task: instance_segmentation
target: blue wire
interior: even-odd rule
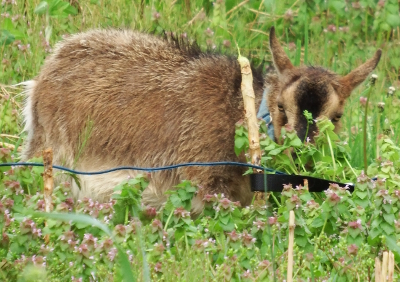
[[[131,166],[127,166],[117,167],[110,169],[101,171],[91,172],[84,172],[71,169],[62,166],[54,165],[53,164],[53,168],[59,169],[65,171],[76,174],[83,175],[96,175],[108,173],[120,170],[135,170],[151,172],[154,171],[160,171],[164,170],[175,169],[180,167],[195,166],[219,166],[224,165],[235,166],[248,167],[270,172],[281,175],[287,175],[285,172],[277,171],[272,169],[250,164],[237,162],[224,161],[222,162],[215,162],[193,163],[185,163],[174,165],[160,167],[150,168],[144,168]],[[41,163],[19,162],[21,163],[1,163],[0,167],[13,166],[35,166],[41,167],[45,166]]]

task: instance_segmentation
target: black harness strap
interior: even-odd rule
[[[346,184],[340,183],[333,181],[317,178],[308,176],[294,175],[260,174],[251,174],[251,188],[253,192],[282,192],[283,188],[283,185],[292,184],[293,188],[299,185],[304,185],[304,179],[308,179],[308,184],[309,192],[322,192],[328,189],[331,183],[337,184],[341,187],[348,187],[350,192],[354,192],[354,184],[350,183]]]

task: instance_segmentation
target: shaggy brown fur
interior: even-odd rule
[[[120,166],[154,167],[189,162],[232,161],[246,161],[234,155],[234,140],[235,122],[243,116],[242,98],[240,89],[241,79],[240,67],[235,59],[223,55],[203,54],[194,46],[182,45],[150,35],[128,30],[94,30],[71,36],[57,45],[53,54],[47,58],[40,74],[35,80],[26,83],[28,96],[24,112],[28,136],[23,154],[24,161],[40,153],[43,148],[52,147],[54,151],[54,163],[86,171],[94,171]],[[269,100],[277,140],[282,125],[287,121],[298,125],[297,117],[308,99],[313,99],[313,95],[321,96],[318,113],[334,117],[342,113],[343,102],[353,88],[367,76],[379,59],[366,63],[368,69],[359,71],[350,78],[342,78],[329,72],[311,68],[294,69],[271,29],[271,49],[279,75],[269,79],[272,89]],[[184,179],[189,179],[199,184],[200,190],[193,202],[193,208],[196,213],[202,209],[202,199],[205,193],[223,193],[228,197],[245,205],[249,204],[252,196],[248,177],[243,177],[243,168],[218,166],[220,167],[187,167],[175,170],[152,173],[150,185],[143,193],[143,202],[158,208],[165,202],[164,192]],[[81,176],[81,190],[73,183],[75,197],[89,197],[99,200],[105,200],[110,197],[114,186],[127,177],[136,175],[131,170],[98,176]],[[262,79],[255,79],[253,86],[257,97],[261,97],[264,86]],[[278,105],[282,104],[284,113],[280,112]]]

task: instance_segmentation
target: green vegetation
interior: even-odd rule
[[[0,9],[0,163],[18,160],[18,149],[23,139],[21,113],[22,97],[20,88],[11,85],[33,78],[57,42],[69,34],[93,28],[120,27],[159,33],[165,30],[197,41],[202,48],[236,55],[236,42],[244,55],[252,58],[254,65],[271,66],[271,59],[268,47],[268,31],[273,24],[288,54],[294,64],[320,65],[344,75],[373,55],[377,48],[382,48],[383,55],[376,71],[378,78],[373,88],[368,81],[357,89],[349,100],[342,120],[343,130],[339,136],[333,133],[332,124],[326,120],[316,121],[321,133],[315,145],[299,140],[289,127],[285,132],[285,144],[279,146],[267,138],[262,141],[265,165],[287,172],[307,174],[334,180],[357,182],[355,193],[351,194],[333,184],[325,194],[310,194],[305,187],[285,187],[283,194],[272,194],[268,200],[255,200],[253,206],[241,208],[221,195],[207,195],[204,213],[194,219],[189,216],[190,202],[196,190],[188,181],[179,185],[177,192],[172,192],[165,208],[159,211],[140,205],[140,196],[147,183],[144,177],[129,180],[115,188],[122,192],[109,203],[99,203],[89,200],[73,202],[68,182],[56,187],[53,195],[54,209],[59,214],[45,215],[37,212],[44,211],[42,169],[35,167],[0,168],[0,280],[17,281],[80,281],[119,281],[123,279],[178,281],[281,281],[286,279],[288,217],[290,209],[296,213],[294,281],[372,281],[374,277],[374,259],[385,250],[393,250],[397,266],[400,262],[400,149],[398,145],[400,133],[400,100],[397,92],[400,62],[400,21],[398,0],[368,0],[356,2],[334,1],[280,1],[198,0],[194,1],[104,0],[65,1],[3,0]],[[237,130],[236,152],[246,149],[246,129],[240,125]],[[290,146],[298,156],[294,161],[282,152]],[[395,267],[395,281],[400,278],[400,268]],[[364,153],[368,167],[364,174]],[[368,117],[364,108],[369,103]],[[312,168],[304,166],[312,160]],[[365,137],[366,148],[362,145]]]

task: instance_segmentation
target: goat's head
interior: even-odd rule
[[[281,128],[287,123],[294,127],[300,139],[304,140],[307,129],[307,121],[303,114],[304,110],[311,112],[313,117],[325,116],[332,120],[335,126],[335,131],[340,130],[340,119],[343,113],[345,101],[350,95],[353,89],[366,79],[368,75],[372,72],[380,60],[381,54],[381,50],[377,50],[374,56],[369,60],[355,69],[345,76],[341,76],[320,67],[294,67],[276,38],[274,27],[270,30],[270,47],[277,74],[278,75],[268,78],[269,88],[268,106],[271,114],[275,138],[280,143]],[[308,136],[313,137],[316,133],[317,129],[313,123],[309,128],[308,132]]]

